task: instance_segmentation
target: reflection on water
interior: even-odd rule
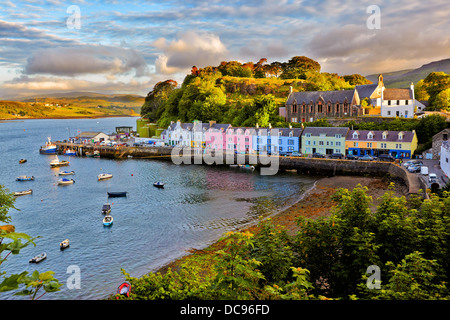
[[[141,276],[185,254],[192,248],[202,248],[221,237],[225,232],[240,228],[255,221],[260,215],[268,215],[298,200],[299,196],[314,183],[313,179],[287,174],[272,176],[260,176],[257,171],[252,172],[238,171],[225,167],[186,165],[176,166],[170,162],[132,159],[121,160],[69,157],[59,157],[70,161],[70,166],[63,169],[75,170],[75,184],[62,187],[57,185],[58,170],[48,167],[52,157],[38,154],[39,148],[50,135],[55,141],[68,138],[68,127],[72,131],[102,131],[110,134],[118,125],[135,125],[135,118],[113,118],[107,119],[63,120],[29,120],[21,122],[0,123],[0,151],[3,155],[0,165],[0,182],[13,192],[32,188],[34,194],[18,198],[15,205],[20,211],[11,210],[10,214],[17,231],[40,237],[34,246],[25,247],[18,255],[11,255],[0,270],[11,273],[53,270],[57,279],[64,284],[68,280],[67,268],[72,265],[80,266],[82,285],[80,290],[70,290],[64,285],[60,292],[46,295],[46,299],[100,299],[115,291],[123,278],[120,269],[124,269],[133,276]],[[112,205],[113,227],[103,228],[101,208],[108,200]],[[43,251],[47,252],[48,258],[38,265],[28,264],[28,259]],[[127,198],[107,198],[107,191],[128,191]],[[37,180],[29,182],[18,182],[14,179],[20,175],[34,175]],[[63,251],[59,251],[59,243],[66,238],[70,240],[71,246]],[[113,173],[113,179],[97,181],[98,173]],[[153,181],[162,181],[166,184],[164,190],[153,187]],[[21,299],[8,293],[1,293],[0,299]],[[22,158],[29,160],[24,165],[17,162]]]

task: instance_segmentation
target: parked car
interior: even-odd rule
[[[289,155],[295,157],[300,157],[303,156],[299,153],[297,152],[293,152]]]
[[[428,175],[428,167],[426,166],[421,166],[419,167],[420,169],[420,173],[423,175]]]
[[[343,159],[344,157],[344,155],[340,153],[334,153],[330,155],[329,158],[334,159]]]
[[[437,175],[435,173],[431,173],[429,174],[429,178],[428,180],[430,183],[437,182]]]
[[[359,158],[356,156],[351,154],[347,154],[345,158],[348,160],[356,160]]]
[[[313,153],[312,156],[314,158],[325,158],[325,156],[319,153]]]
[[[380,161],[384,161],[393,162],[395,161],[395,158],[388,154],[381,154],[378,156],[378,160]]]
[[[373,161],[374,159],[375,158],[367,154],[363,156],[358,158],[360,159],[358,160],[369,161]]]
[[[410,165],[407,170],[412,173],[416,173],[421,171],[421,167],[419,166],[417,166],[413,164],[414,165]]]

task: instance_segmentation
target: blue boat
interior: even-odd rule
[[[48,137],[48,142],[46,142],[46,144],[40,148],[39,152],[42,154],[56,154],[57,152],[57,147],[53,142],[52,144],[51,139],[52,138]]]
[[[32,181],[34,180],[34,176],[20,176],[16,178],[16,181]]]
[[[106,215],[103,219],[103,225],[106,226],[111,226],[113,223],[113,217],[109,215]]]
[[[107,192],[109,198],[110,197],[126,197],[128,192]]]
[[[75,150],[71,149],[67,149],[64,154],[64,155],[69,156],[76,156],[77,154],[77,152]]]

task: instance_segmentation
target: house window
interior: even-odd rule
[[[354,132],[353,135],[353,139],[357,139],[358,137],[358,133]]]
[[[305,147],[305,153],[311,153],[311,148],[307,147],[306,149]]]
[[[358,142],[354,142],[353,146],[356,147],[358,147]]]
[[[305,113],[306,111],[306,107],[303,103],[302,108],[302,112]]]
[[[367,143],[367,148],[372,148],[372,143]]]
[[[305,143],[305,145],[311,145],[311,141],[310,140],[306,140]]]
[[[400,105],[400,100],[397,100],[397,105]]]
[[[336,105],[336,112],[339,113],[340,111],[340,106],[338,102]]]
[[[409,104],[409,100],[405,100],[405,104],[408,105]]]
[[[305,137],[309,137],[307,138],[311,137],[311,133],[307,133],[306,132]]]
[[[343,137],[342,136],[341,134],[335,134],[335,138],[339,139]]]
[[[295,113],[297,113],[297,105],[295,104],[293,104],[292,108],[292,112]]]
[[[324,145],[324,142],[323,141],[319,141],[319,145],[322,146]]]
[[[310,108],[310,112],[313,113],[314,111],[314,105],[311,105]]]
[[[297,121],[297,117],[292,117],[291,120],[291,122],[296,123]]]
[[[373,135],[370,131],[367,136],[368,139],[373,139]]]
[[[391,101],[389,99],[388,101],[388,105],[390,106],[391,105]]]
[[[390,116],[391,115],[391,111],[387,111],[387,115]]]
[[[294,140],[293,139],[289,139],[288,141],[288,145],[294,145]]]
[[[341,146],[341,142],[340,141],[336,141],[336,146]]]
[[[385,143],[381,143],[381,148],[386,148],[387,144]]]

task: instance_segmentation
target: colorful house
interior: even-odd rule
[[[322,155],[330,155],[334,153],[338,153],[345,154],[345,141],[349,128],[339,127],[306,127],[303,131],[301,138],[301,149],[303,154],[309,154],[318,153]]]
[[[374,156],[378,156],[381,154],[388,154],[399,159],[410,159],[412,155],[417,148],[418,142],[415,131],[388,131],[366,130],[349,130],[347,135],[345,144],[347,153],[358,156],[362,156],[368,154]]]
[[[226,131],[225,140],[225,147],[227,152],[248,153],[252,151],[252,138],[255,133],[255,128],[247,128],[243,127],[233,128],[229,127]]]
[[[214,122],[211,122],[209,127],[205,133],[205,148],[208,150],[226,150],[226,133],[229,128],[231,128],[231,124],[218,124]]]
[[[278,154],[283,155],[289,153],[296,152],[300,152],[300,140],[301,134],[303,129],[299,128],[294,128],[291,127],[287,128],[257,128],[255,131],[256,134],[252,137],[253,139],[252,143],[254,152],[266,152],[269,154]]]

